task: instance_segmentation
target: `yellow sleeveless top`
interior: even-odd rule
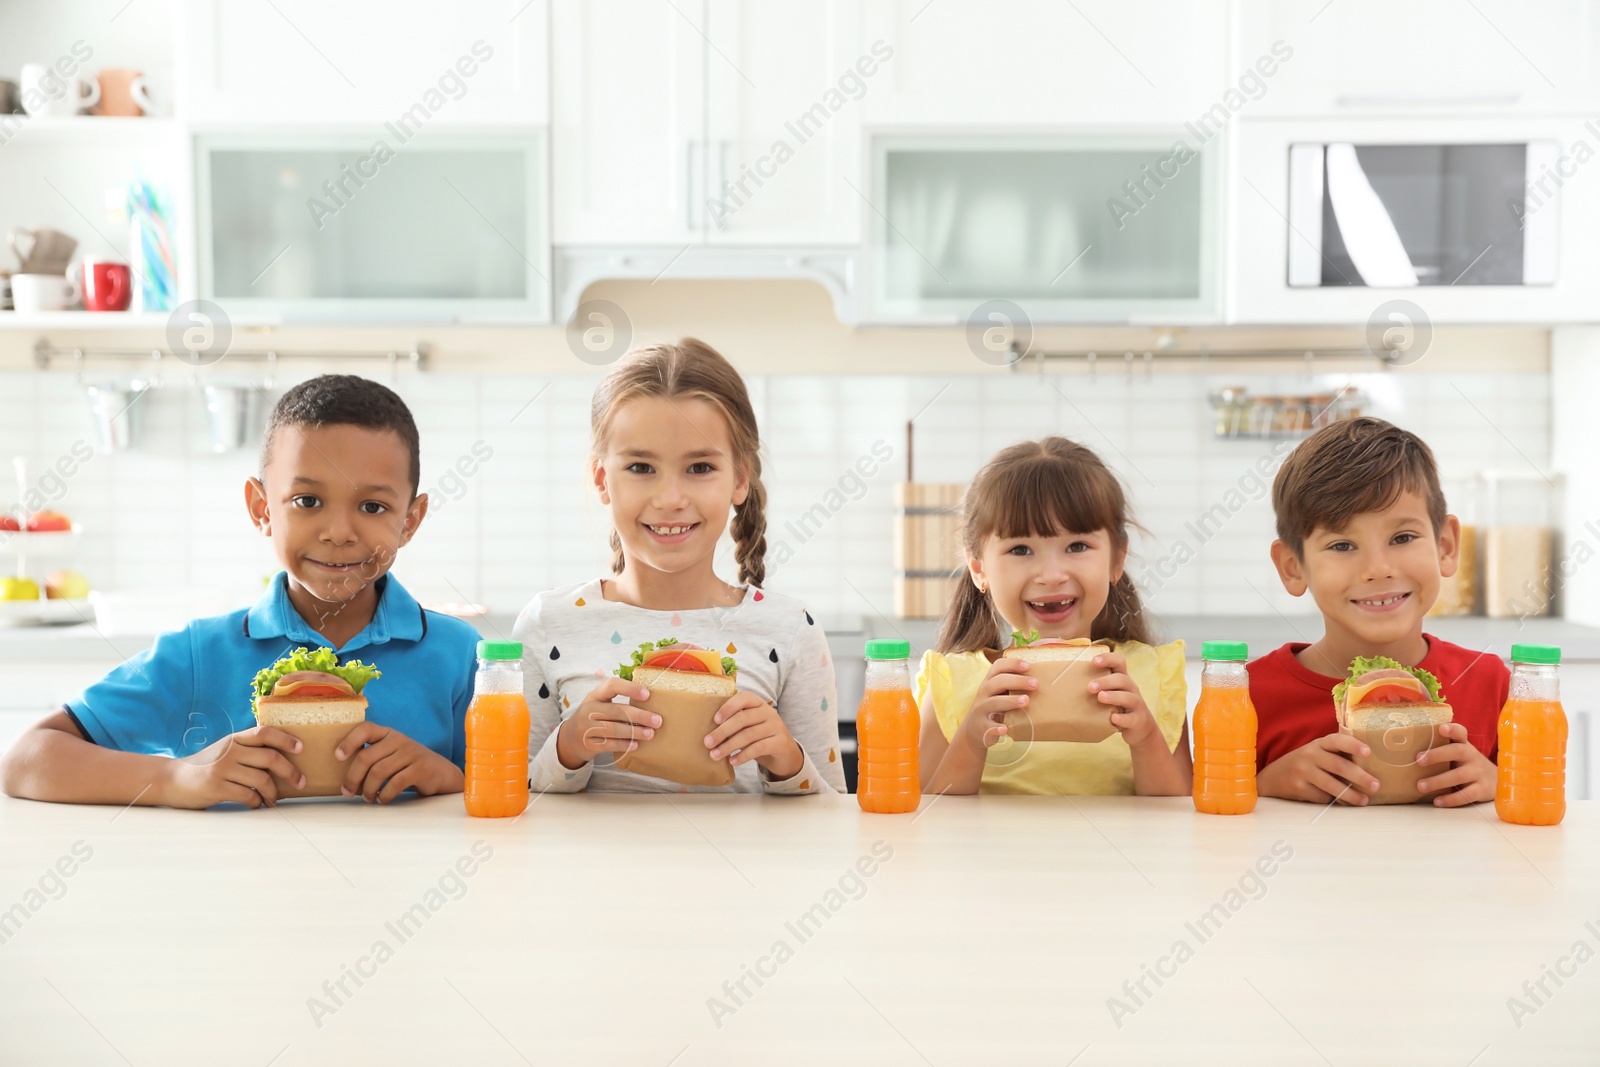
[[[1005,736],[989,750],[979,792],[985,794],[1077,795],[1133,795],[1132,754],[1120,734],[1114,734],[1098,743],[1044,742],[1020,744]],[[1175,747],[1187,718],[1184,643],[1180,640],[1155,647],[1137,642],[1105,642],[1126,657],[1127,672],[1140,690],[1171,750]],[[975,698],[979,686],[992,665],[982,652],[944,654],[930,650],[923,655],[914,683],[916,703],[926,713],[930,699],[945,739],[953,737]]]

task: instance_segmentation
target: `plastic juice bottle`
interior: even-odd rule
[[[1516,644],[1511,649],[1512,669],[1508,699],[1498,723],[1498,769],[1495,807],[1501,821],[1527,825],[1553,825],[1561,822],[1565,813],[1565,769],[1568,723],[1560,700],[1557,673],[1561,649],[1551,646]]]
[[[1197,811],[1208,814],[1232,815],[1252,812],[1257,804],[1256,765],[1257,715],[1250,698],[1248,674],[1246,670],[1247,646],[1244,642],[1207,641],[1202,646],[1203,665],[1201,694],[1195,710],[1193,724],[1194,748],[1193,800]]]
[[[464,799],[467,815],[479,817],[509,817],[521,814],[528,805],[528,741],[530,717],[523,690],[521,642],[479,641],[474,694],[465,718],[466,753]]]
[[[902,640],[870,640],[865,645],[867,664],[864,695],[857,714],[858,744],[858,803],[863,811],[877,813],[905,813],[915,811],[920,801],[919,752],[920,716],[910,688],[909,643]]]

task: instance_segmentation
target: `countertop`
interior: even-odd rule
[[[1555,644],[1563,649],[1563,662],[1600,662],[1600,628],[1555,618],[1493,619],[1482,617],[1440,617],[1427,619],[1426,630],[1454,643],[1507,655],[1513,642]],[[32,663],[55,660],[102,660],[116,662],[152,645],[152,634],[104,634],[91,623],[66,626],[0,627],[0,662]],[[1288,641],[1313,641],[1322,634],[1320,616],[1199,616],[1156,616],[1156,630],[1163,639],[1183,638],[1189,658],[1198,660],[1203,640],[1246,640],[1254,657]],[[939,621],[875,616],[823,617],[818,620],[828,632],[837,660],[860,659],[865,638],[903,637],[912,643],[914,657],[933,644]],[[493,614],[472,621],[486,638],[509,638],[515,615]]]
[[[851,797],[626,796],[543,796],[517,821],[467,820],[459,796],[406,800],[381,809],[357,801],[291,802],[274,810],[189,812],[41,804],[0,798],[0,1037],[0,1060],[9,1063],[312,1063],[969,1064],[1593,1063],[1600,1033],[1588,960],[1600,942],[1600,803],[1577,803],[1556,829],[1501,825],[1491,807],[1343,809],[1265,800],[1252,817],[1200,817],[1186,798],[928,798],[917,816],[863,816]]]

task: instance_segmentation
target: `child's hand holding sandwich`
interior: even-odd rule
[[[1026,709],[1030,696],[1038,687],[1038,680],[1025,676],[1030,664],[1025,661],[1002,654],[991,666],[978,688],[972,703],[962,721],[962,733],[973,753],[982,754],[998,743],[1010,730],[1004,719],[1007,713]]]
[[[1109,670],[1109,675],[1089,681],[1087,690],[1102,703],[1111,706],[1110,722],[1132,751],[1154,743],[1165,753],[1170,751],[1152,712],[1138,687],[1128,673],[1125,655],[1117,652],[1106,652],[1095,656],[1092,661],[1094,667]]]
[[[1417,762],[1423,766],[1447,768],[1437,775],[1418,781],[1419,792],[1447,791],[1433,798],[1433,805],[1440,807],[1452,807],[1495,800],[1498,766],[1470,743],[1467,727],[1457,722],[1441,724],[1438,732],[1450,742],[1420,754]]]
[[[562,723],[557,734],[556,752],[559,762],[571,771],[581,767],[603,752],[624,753],[637,748],[638,742],[654,737],[654,728],[661,726],[661,716],[635,705],[649,698],[649,690],[628,678],[612,676],[604,680],[589,691],[575,712]],[[616,703],[618,697],[627,697],[633,704]]]
[[[356,724],[335,749],[335,758],[350,763],[340,792],[348,796],[359,794],[368,802],[389,803],[407,788],[414,788],[418,795],[425,796],[463,792],[465,774],[454,763],[397,730],[368,721]]]
[[[804,754],[776,710],[753,693],[739,692],[728,699],[713,718],[719,725],[703,739],[713,760],[727,757],[730,766],[736,767],[754,758],[772,780],[784,780],[798,774],[804,763]]]
[[[1263,796],[1317,803],[1337,802],[1354,807],[1368,804],[1369,794],[1380,787],[1379,781],[1355,762],[1356,758],[1368,758],[1371,754],[1370,747],[1352,736],[1335,732],[1315,739],[1267,765],[1257,775],[1258,793]]]
[[[300,788],[306,780],[287,757],[301,750],[301,741],[275,726],[257,726],[224,737],[189,757],[171,760],[164,768],[164,780],[157,784],[160,794],[156,801],[172,808],[203,809],[224,802],[240,803],[252,808],[272,806],[279,800],[277,784],[282,780]]]

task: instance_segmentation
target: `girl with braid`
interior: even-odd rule
[[[1130,529],[1136,528],[1120,481],[1091,449],[1055,436],[1006,447],[981,469],[964,494],[962,541],[967,567],[948,608],[935,649],[926,652],[914,684],[923,719],[919,764],[925,793],[975,793],[1188,795],[1193,774],[1187,732],[1183,642],[1155,645],[1137,589],[1126,568]],[[1112,649],[1093,661],[1110,673],[1088,683],[1088,690],[1106,710],[1113,732],[1098,743],[1012,739],[1004,714],[1026,709],[1040,682],[1028,676],[1029,663],[994,652],[1012,645],[1012,637],[1096,640]]]
[[[688,339],[634,350],[597,387],[591,407],[593,485],[614,523],[612,576],[541,593],[522,611],[511,636],[524,644],[524,674],[530,713],[530,787],[534,792],[623,791],[814,793],[846,791],[839,749],[834,675],[824,632],[800,601],[761,589],[765,571],[765,499],[756,420],[744,383],[729,361],[701,341]],[[612,673],[641,645],[666,640],[731,657],[736,661],[738,691],[717,712],[715,728],[702,739],[711,758],[731,764],[735,781],[724,787],[686,786],[616,768],[613,759],[653,737],[660,717],[626,702],[649,699],[645,687]],[[731,526],[739,582],[731,585],[716,575],[713,560],[720,537]]]

